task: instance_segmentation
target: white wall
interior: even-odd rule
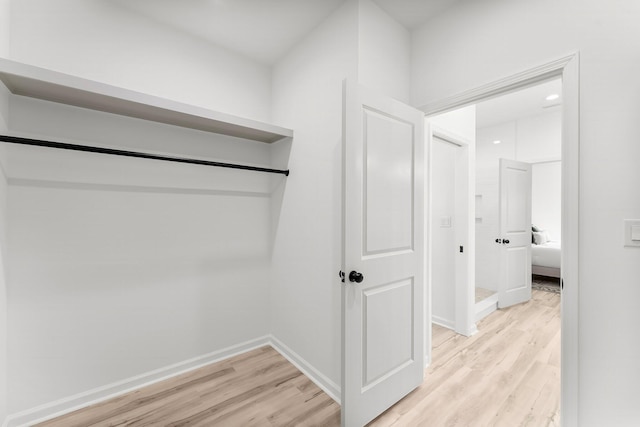
[[[516,120],[480,128],[477,131],[477,168],[481,170],[488,169],[498,169],[498,158],[506,158],[531,163],[535,163],[553,160],[559,160],[561,156],[561,112],[557,110],[529,117],[523,117]],[[497,140],[501,140],[500,144],[493,144]]]
[[[500,247],[494,241],[500,235],[499,212],[499,158],[516,159],[517,123],[513,121],[484,128],[477,129],[476,164],[476,201],[477,205],[476,220],[476,286],[483,288],[498,291],[498,285],[497,274],[500,270]],[[492,144],[496,140],[500,140],[501,144]]]
[[[635,161],[640,157],[640,144],[634,143],[640,133],[640,103],[637,95],[640,91],[640,62],[634,52],[640,51],[640,30],[637,25],[640,3],[620,0],[606,2],[583,0],[516,2],[505,0],[486,0],[475,2],[463,2],[413,32],[413,103],[423,105],[551,61],[572,52],[580,51],[580,209],[579,308],[580,312],[579,399],[579,425],[587,427],[605,425],[629,426],[637,424],[640,412],[635,396],[640,373],[637,369],[640,347],[636,327],[640,322],[640,313],[636,308],[640,295],[637,278],[640,274],[637,249],[623,247],[623,218],[640,218],[640,198],[636,197],[640,173]]]
[[[410,102],[410,60],[411,56],[410,41],[410,34],[408,30],[392,18],[377,5],[370,0],[359,0],[359,13],[358,28],[359,32],[358,45],[358,79],[359,83],[370,88],[374,88],[386,95],[406,103]]]
[[[547,231],[551,240],[561,241],[561,161],[537,163],[532,165],[532,223],[539,228]]]
[[[2,29],[0,33],[0,57],[8,57],[10,48],[10,20],[11,0],[0,0],[0,29]]]
[[[268,119],[296,130],[296,142],[285,141],[270,147],[118,117],[16,97],[12,98],[12,132],[70,141],[174,153],[179,139],[181,153],[230,161],[291,165],[292,173],[288,180],[247,178],[244,171],[216,172],[130,160],[93,159],[90,155],[13,147],[10,152],[11,275],[9,288],[11,388],[10,412],[15,412],[272,332],[286,350],[291,350],[338,394],[340,378],[340,285],[336,274],[342,259],[341,226],[342,79],[362,77],[368,85],[399,98],[408,99],[409,51],[408,32],[366,2],[350,1],[300,43],[271,69],[127,12],[106,1],[87,2],[68,0],[56,3],[27,0],[12,8],[12,59],[132,89],[256,119]],[[388,54],[395,62],[383,70],[358,67],[359,45],[377,68]],[[384,44],[383,55],[376,51],[377,33],[368,25],[371,19],[392,39]],[[264,197],[274,184],[278,187],[272,199]],[[270,298],[266,283],[272,281]]]
[[[8,288],[9,336],[9,414],[222,350],[267,335],[270,246],[270,190],[284,178],[268,178],[255,173],[12,146],[8,152],[10,243]],[[55,4],[43,0],[12,1],[10,58],[19,61],[171,99],[259,120],[270,119],[271,71],[267,66],[174,30],[107,1],[64,0]],[[272,149],[265,144],[188,130],[11,96],[11,132],[48,139],[198,157],[230,162],[269,165]]]
[[[482,206],[476,222],[476,258],[477,286],[498,291],[497,277],[495,272],[499,270],[500,248],[494,241],[500,235],[499,212],[499,158],[506,158],[535,164],[553,159],[558,160],[561,156],[561,111],[552,111],[542,114],[520,118],[516,120],[480,128],[477,131],[476,167],[476,195]],[[544,170],[533,166],[532,179],[535,184],[532,190],[532,221],[535,225],[548,230],[556,241],[561,239],[560,226],[561,214],[559,197],[561,186],[558,172],[553,175],[558,181],[550,180],[551,176],[536,176]],[[502,141],[498,144],[493,144],[497,140]]]
[[[268,313],[269,239],[269,197],[267,180],[249,172],[37,148],[12,146],[9,150],[9,268],[8,304],[9,308],[9,413],[14,413],[262,337],[268,334]],[[129,147],[231,161],[266,164],[269,158],[268,145],[246,141],[13,96],[10,113],[12,133],[47,135],[50,139]]]
[[[561,110],[557,109],[550,112],[520,119],[516,121],[516,160],[532,163],[536,163],[553,160],[559,160],[561,157],[561,152],[562,144],[561,140],[562,120]]]
[[[342,85],[345,78],[356,79],[358,35],[357,30],[358,11],[356,2],[348,2],[334,13],[273,67],[273,122],[295,129],[296,134],[289,155],[291,174],[273,201],[275,227],[271,300],[271,333],[328,379],[328,387],[339,393],[341,353],[341,284],[337,276],[342,262],[341,226],[342,168]]]
[[[12,2],[11,17],[11,59],[171,99],[253,119],[268,121],[270,117],[270,71],[267,66],[166,26],[106,0],[87,1],[79,0],[64,0],[53,2],[45,0],[23,0]]]
[[[7,323],[8,319],[7,312],[7,296],[6,273],[5,269],[7,249],[7,237],[6,233],[7,221],[7,198],[8,192],[7,181],[5,173],[6,163],[6,154],[5,147],[0,144],[0,421],[3,421],[7,413]],[[5,134],[8,128],[9,110],[8,111],[9,97],[9,92],[4,85],[0,82],[0,133]]]
[[[292,145],[281,149],[278,162],[289,162],[292,174],[273,200],[274,239],[271,305],[271,329],[274,336],[310,366],[331,392],[338,396],[341,377],[341,284],[337,276],[342,262],[342,81],[348,78],[393,97],[404,98],[408,97],[409,40],[407,31],[367,0],[347,2],[273,67],[273,119],[275,123],[295,129],[296,135]],[[380,43],[380,35],[385,35],[384,43]]]
[[[6,360],[7,338],[7,315],[5,269],[4,271],[6,251],[6,235],[5,233],[6,219],[7,183],[3,170],[0,174],[0,422],[3,421],[7,413],[7,369]],[[10,26],[10,0],[0,0],[0,57],[9,57]],[[5,133],[8,127],[8,109],[9,95],[8,91],[4,85],[0,83],[0,132]],[[0,168],[4,169],[4,165],[6,160],[4,149],[0,145]]]

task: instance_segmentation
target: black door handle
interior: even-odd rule
[[[511,242],[507,239],[504,239],[502,243],[504,244],[508,244]]]
[[[351,271],[349,274],[349,281],[352,282],[360,283],[363,281],[364,277],[361,273],[355,271]]]

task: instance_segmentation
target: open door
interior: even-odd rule
[[[343,274],[342,315],[342,425],[352,427],[363,426],[422,383],[424,364],[424,216],[424,113],[397,101],[366,90],[360,86],[345,84],[343,225],[344,249]]]
[[[495,242],[501,245],[500,258],[500,277],[498,306],[502,308],[528,301],[531,297],[531,211],[532,189],[532,170],[530,164],[513,160],[500,159],[500,235]]]

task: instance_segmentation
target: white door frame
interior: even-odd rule
[[[562,114],[562,247],[561,283],[563,287],[561,302],[561,403],[561,424],[565,427],[578,426],[579,363],[579,245],[580,217],[579,213],[580,191],[580,160],[579,156],[580,138],[579,116],[580,110],[579,53],[577,52],[542,65],[488,84],[423,106],[419,108],[427,115],[433,115],[473,104],[552,79],[561,77],[563,94]]]
[[[460,151],[457,156],[455,169],[456,183],[455,215],[454,220],[456,227],[455,235],[456,245],[452,246],[452,250],[459,246],[463,246],[464,250],[461,256],[456,250],[456,272],[462,274],[456,274],[455,287],[455,316],[454,329],[457,333],[467,336],[471,336],[477,332],[475,320],[475,206],[473,184],[475,180],[475,149],[468,139],[436,125],[430,124],[427,119],[426,133],[429,137],[426,150],[429,168],[428,195],[429,202],[426,216],[428,235],[432,233],[432,223],[431,200],[433,181],[431,177],[433,156],[433,145],[435,137],[439,139],[459,147]],[[427,319],[431,319],[432,313],[432,300],[430,296],[432,288],[431,275],[432,270],[431,259],[432,253],[431,240],[427,238],[428,244],[428,259],[427,292],[428,297]],[[431,329],[429,323],[426,328],[429,332],[425,340],[427,346],[426,359],[430,364]]]

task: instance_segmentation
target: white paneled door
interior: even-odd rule
[[[358,85],[345,84],[344,150],[344,273],[343,296],[342,425],[350,427],[363,426],[422,383],[424,364],[423,346],[425,321],[424,316],[424,113],[397,101],[372,92]]]
[[[531,224],[532,176],[531,164],[505,159],[500,159],[500,236],[496,241],[501,247],[499,298],[498,304],[501,308],[527,301],[531,298],[531,239],[532,233]]]

